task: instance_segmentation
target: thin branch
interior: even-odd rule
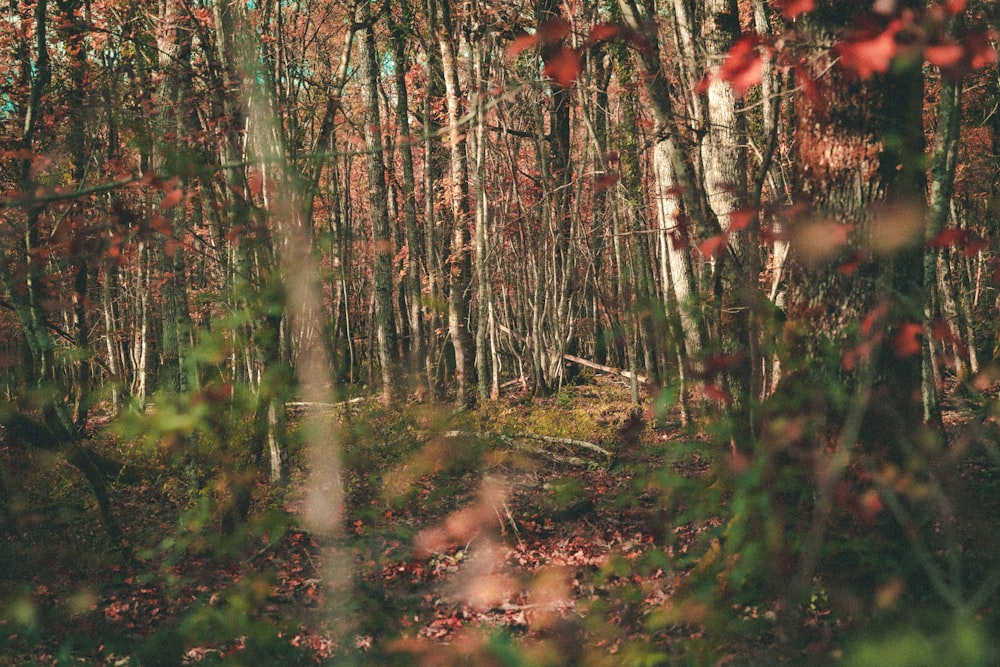
[[[0,209],[19,208],[29,208],[35,206],[72,200],[92,195],[116,190],[140,181],[144,178],[138,175],[134,175],[127,178],[71,191],[52,191],[38,194],[7,199],[0,199]]]

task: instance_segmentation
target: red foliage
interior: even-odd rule
[[[923,332],[924,328],[922,324],[911,322],[907,322],[899,325],[896,334],[893,339],[892,345],[897,356],[903,358],[921,353],[921,343],[919,337]]]
[[[581,54],[577,50],[564,46],[557,49],[546,61],[543,67],[543,74],[551,79],[556,84],[565,88],[570,87],[575,81],[581,70],[582,64]]]
[[[756,212],[752,210],[747,209],[736,211],[730,214],[730,225],[729,229],[732,231],[739,231],[744,229],[752,223],[756,216]]]
[[[961,355],[965,356],[968,352],[968,349],[964,342],[958,337],[949,323],[939,320],[935,320],[931,325],[931,334],[935,341],[957,348]]]
[[[968,236],[968,231],[954,228],[947,228],[942,230],[926,242],[927,247],[934,248],[944,248],[964,242]]]
[[[718,386],[714,384],[709,383],[704,385],[703,390],[707,398],[718,401],[718,402],[727,404],[732,402],[733,398],[731,394],[727,389]]]
[[[944,69],[955,67],[961,60],[965,53],[965,49],[959,44],[952,41],[939,44],[929,45],[925,50],[925,58],[931,64]]]
[[[963,10],[966,3],[961,0],[933,6],[923,12],[905,11],[886,25],[872,21],[865,23],[847,34],[834,48],[840,59],[841,66],[863,79],[887,72],[893,59],[902,52],[919,57],[940,68],[945,77],[956,79],[997,62],[997,53],[993,44],[996,40],[995,31],[979,28],[964,30],[957,40],[944,33],[949,18]]]
[[[968,0],[947,0],[944,6],[947,13],[951,16],[953,16],[964,10]]]
[[[714,258],[724,251],[728,244],[729,234],[724,232],[717,235],[704,239],[698,244],[698,248],[701,254],[707,258]]]
[[[508,53],[511,58],[515,58],[522,52],[535,46],[538,42],[538,36],[536,35],[523,34],[516,37],[508,47]]]
[[[737,354],[722,354],[709,357],[704,362],[704,370],[705,374],[713,374],[729,368],[740,362],[744,359],[743,355]]]
[[[160,209],[165,210],[179,204],[183,198],[184,193],[181,188],[177,187],[167,192],[162,199],[160,203]]]
[[[601,174],[594,179],[594,192],[600,192],[614,186],[620,179],[619,172],[607,172]]]
[[[801,14],[811,11],[815,8],[815,4],[814,0],[774,0],[780,9],[783,17],[787,20],[792,20]]]
[[[725,81],[730,83],[738,97],[742,97],[749,88],[761,82],[763,69],[762,58],[762,51],[772,49],[770,43],[756,35],[749,35],[737,41],[730,49],[724,62],[714,75],[707,75],[696,85],[695,92],[699,94],[706,92],[713,81]]]
[[[623,34],[623,27],[614,24],[602,23],[593,26],[588,37],[588,43],[593,44],[597,44],[613,40],[617,38]]]
[[[869,78],[875,74],[880,74],[888,71],[891,61],[898,51],[896,36],[904,27],[903,19],[894,19],[884,29],[874,24],[865,27],[842,40],[834,48],[840,59],[841,66],[853,72],[863,79]]]
[[[997,31],[981,29],[965,31],[961,37],[961,55],[956,58],[954,48],[944,53],[940,50],[948,45],[940,45],[933,47],[928,47],[925,52],[928,61],[940,67],[943,75],[953,80],[957,79],[996,63],[998,58],[994,43],[998,37]],[[936,49],[933,53],[934,57],[943,62],[931,61],[932,49]]]
[[[569,34],[571,27],[571,23],[566,19],[561,17],[557,17],[539,26],[536,34],[541,44],[554,44],[565,38]]]
[[[860,325],[860,331],[862,335],[867,336],[871,335],[876,325],[880,323],[888,314],[891,306],[888,302],[882,302],[867,315]]]

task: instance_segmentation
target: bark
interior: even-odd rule
[[[937,112],[937,125],[931,154],[927,238],[932,239],[948,225],[953,201],[962,111],[962,96],[961,83],[942,76]],[[928,249],[924,256],[924,281],[930,286],[937,285],[940,308],[955,341],[967,340],[960,330],[961,319],[952,291],[954,283],[949,262],[949,253],[944,249]],[[934,352],[931,336],[925,336],[926,342],[923,348],[922,371],[923,417],[928,423],[941,424],[941,413],[931,356]],[[927,289],[924,306],[924,326],[930,326],[934,314],[932,289]],[[958,346],[953,346],[955,372],[962,377],[968,369],[964,358],[958,351]]]
[[[622,115],[620,141],[621,206],[617,207],[613,212],[615,226],[613,244],[619,289],[615,304],[622,317],[623,340],[630,381],[630,390],[633,411],[639,407],[639,396],[637,360],[638,322],[637,313],[641,296],[639,286],[642,260],[638,251],[641,241],[638,234],[642,207],[642,177],[639,159],[639,100],[632,72],[623,58],[619,57],[616,63],[616,75],[622,87]],[[628,242],[628,248],[622,249],[622,242]]]
[[[181,148],[191,126],[186,115],[190,112],[192,32],[183,15],[183,7],[178,0],[159,0],[157,45],[159,56],[160,78],[157,93],[160,103],[158,116],[154,168],[159,176],[166,178],[187,173],[191,165],[186,162],[186,152]],[[160,271],[164,278],[162,286],[160,363],[158,377],[161,388],[171,392],[187,391],[189,385],[185,357],[190,344],[191,320],[187,297],[188,291],[186,254],[183,243],[186,232],[184,221],[184,204],[172,206],[164,213],[170,219],[171,239],[161,239],[157,256],[160,262]],[[176,187],[185,187],[188,179],[183,177]]]
[[[714,79],[708,88],[705,121],[706,133],[702,141],[701,150],[704,172],[704,187],[708,204],[723,230],[729,230],[731,214],[745,205],[746,181],[746,140],[742,109],[729,82]],[[712,73],[720,67],[739,32],[739,24],[735,0],[707,0],[703,6],[704,16],[701,33],[703,46],[706,52],[706,69]],[[746,250],[740,247],[737,256],[742,261]],[[740,237],[731,237],[734,244]]]
[[[924,79],[920,65],[911,64],[889,72],[885,78],[885,95],[881,112],[885,124],[879,172],[886,186],[888,203],[903,215],[911,216],[918,221],[914,233],[893,252],[891,259],[883,269],[890,273],[882,279],[891,287],[893,323],[887,332],[892,344],[882,348],[871,416],[877,425],[870,433],[873,447],[887,449],[891,458],[900,463],[905,462],[915,439],[919,436],[924,414],[922,395],[922,354],[904,352],[898,338],[907,325],[923,323],[926,295],[924,276],[924,240],[926,232],[926,196],[925,143],[923,119]],[[883,396],[889,398],[885,403],[878,399]]]
[[[409,101],[406,77],[410,62],[406,49],[407,41],[413,37],[413,16],[408,1],[400,2],[400,10],[403,16],[402,23],[392,22],[394,71],[394,84],[396,95],[395,118],[400,138],[399,147],[401,155],[402,181],[402,206],[404,218],[404,235],[407,252],[403,285],[410,338],[408,350],[409,367],[413,382],[418,385],[428,382],[420,379],[426,367],[426,349],[420,277],[420,268],[424,254],[420,238],[416,205],[417,197],[411,134]]]
[[[657,210],[659,229],[671,238],[667,245],[667,256],[674,294],[681,312],[681,322],[684,333],[684,358],[686,364],[698,356],[705,346],[707,334],[702,319],[691,313],[697,298],[692,264],[687,250],[691,223],[702,233],[718,233],[718,224],[703,207],[697,193],[701,191],[696,182],[691,166],[687,160],[674,129],[676,120],[660,56],[659,36],[651,28],[652,9],[647,2],[641,5],[635,0],[620,0],[619,4],[625,24],[647,39],[647,47],[639,51],[645,81],[657,127],[656,141],[653,150],[653,196]]]
[[[468,170],[461,118],[463,113],[456,55],[456,35],[452,24],[448,2],[443,0],[438,6],[437,40],[440,51],[446,95],[448,125],[447,134],[450,151],[450,169],[451,181],[449,195],[451,210],[451,237],[447,264],[449,271],[448,328],[455,360],[455,379],[456,401],[459,405],[468,405],[473,397],[471,391],[475,381],[474,354],[467,321],[468,307],[466,296],[470,284],[471,262],[468,250],[469,242],[469,221]]]
[[[492,306],[491,276],[487,260],[490,249],[487,237],[487,229],[490,223],[490,207],[487,199],[486,162],[487,139],[484,110],[488,51],[490,45],[485,34],[473,34],[470,38],[473,78],[475,93],[471,100],[473,115],[471,133],[473,160],[473,197],[475,208],[474,266],[475,270],[477,311],[475,341],[475,363],[479,403],[484,404],[491,396],[496,397],[499,392],[499,370],[488,348]]]
[[[390,401],[394,392],[397,357],[396,329],[392,296],[393,271],[392,262],[394,254],[387,207],[388,193],[385,177],[381,123],[378,94],[379,78],[373,26],[368,3],[363,3],[362,19],[365,25],[361,42],[361,65],[363,101],[365,106],[364,131],[366,153],[365,157],[369,196],[374,262],[373,275],[374,289],[376,345],[381,374],[383,400]]]

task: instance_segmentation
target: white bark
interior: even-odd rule
[[[662,275],[669,275],[675,298],[679,306],[680,317],[684,335],[684,343],[688,359],[701,351],[701,338],[697,323],[689,309],[692,293],[690,258],[686,242],[682,244],[675,243],[672,237],[678,234],[687,234],[681,227],[681,204],[677,194],[677,180],[670,157],[670,148],[666,142],[658,142],[654,148],[653,161],[654,189],[661,251]]]

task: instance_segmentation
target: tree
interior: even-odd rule
[[[368,5],[364,4],[361,18],[365,26],[361,42],[362,48],[363,97],[366,111],[364,121],[366,157],[366,167],[371,205],[371,219],[374,256],[374,275],[375,323],[378,356],[381,372],[383,396],[388,400],[392,395],[397,355],[392,290],[393,279],[392,260],[394,254],[387,210],[388,190],[386,186],[378,95],[379,78],[372,17]]]

